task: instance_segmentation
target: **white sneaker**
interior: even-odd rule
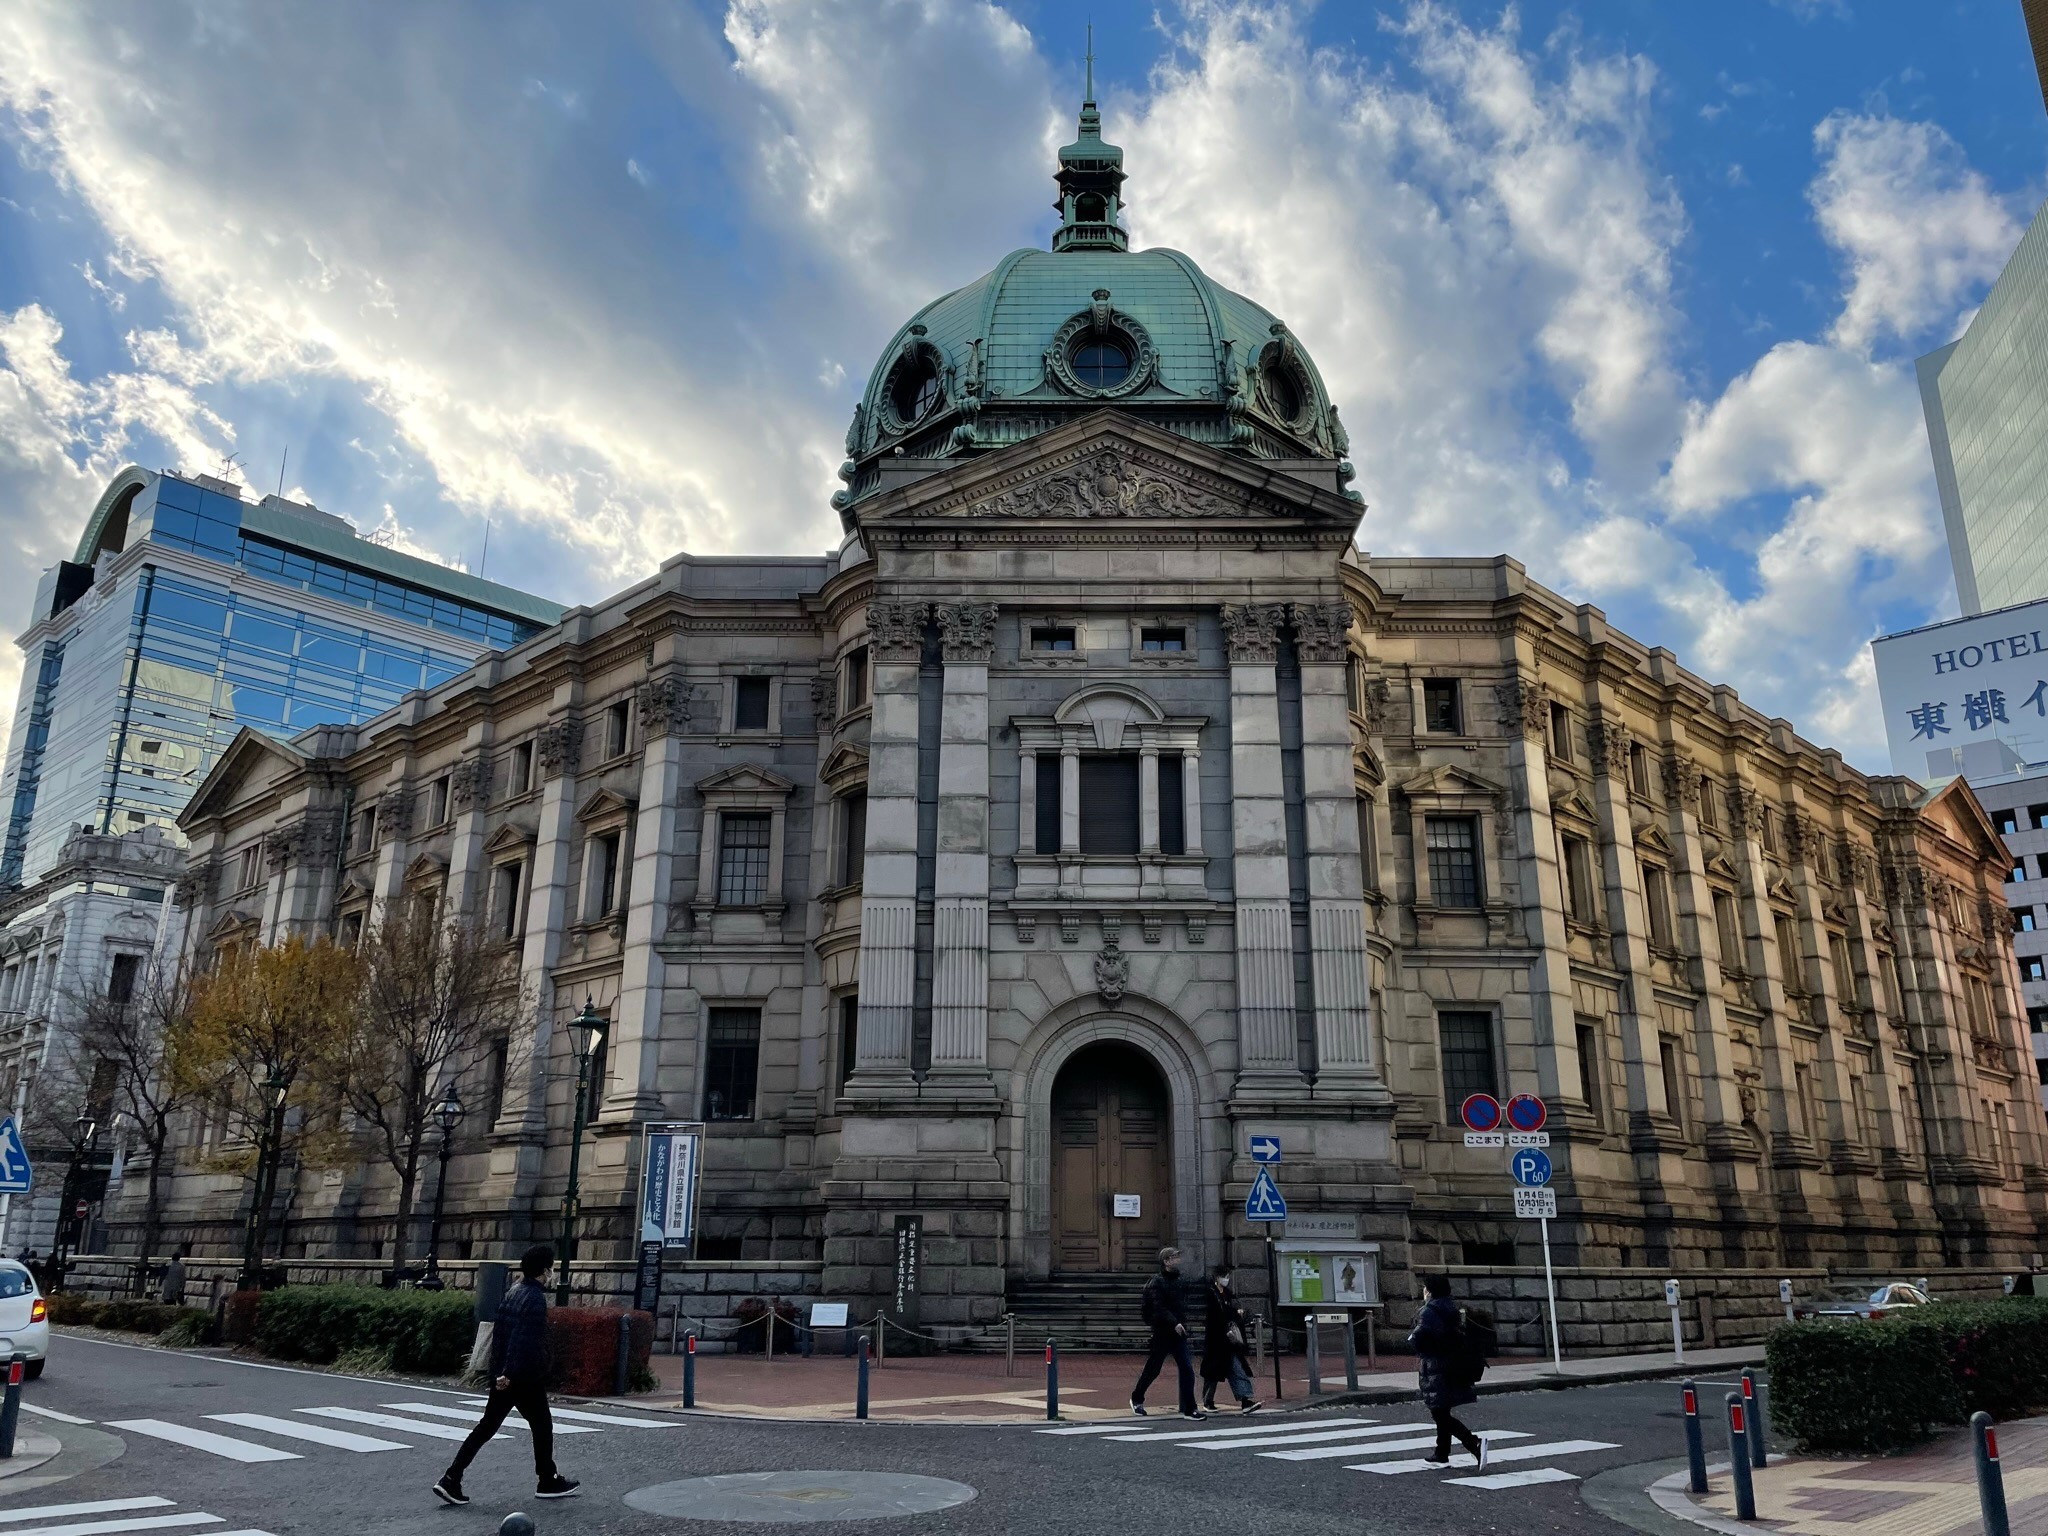
[[[1482,1472],[1487,1470],[1490,1460],[1490,1442],[1486,1436],[1482,1434],[1479,1438],[1479,1450],[1477,1458],[1477,1469]]]

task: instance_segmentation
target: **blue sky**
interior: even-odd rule
[[[2048,124],[2016,0],[1602,0],[1565,4],[1104,5],[871,0],[855,3],[353,5],[16,2],[0,22],[0,611],[19,629],[36,572],[67,552],[100,486],[124,461],[220,471],[300,496],[438,559],[486,573],[568,601],[594,601],[678,551],[819,551],[837,540],[829,501],[847,416],[878,350],[909,310],[1049,233],[1052,148],[1069,136],[1091,14],[1107,134],[1126,147],[1134,239],[1177,247],[1290,320],[1343,410],[1369,511],[1360,542],[1377,553],[1516,554],[1539,578],[1877,772],[1886,768],[1866,640],[1955,611],[1910,360],[1957,334],[2042,201]]]

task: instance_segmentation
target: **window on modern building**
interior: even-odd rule
[[[1596,1123],[1604,1123],[1604,1095],[1601,1091],[1602,1075],[1599,1047],[1599,1025],[1581,1018],[1576,1025],[1579,1083],[1583,1101]]]
[[[1140,760],[1138,754],[1086,754],[1079,759],[1080,852],[1092,855],[1131,856],[1138,852],[1140,841]]]
[[[606,759],[614,758],[624,754],[629,747],[631,703],[628,699],[611,704],[605,711],[605,736],[604,749]]]
[[[850,790],[839,797],[840,821],[839,882],[842,887],[859,886],[863,880],[868,796],[865,789]]]
[[[2028,1008],[2028,1021],[2030,1033],[2038,1034],[2048,1032],[2048,1007],[2034,1006]]]
[[[869,699],[869,647],[861,646],[850,650],[843,659],[841,696],[842,712],[850,712],[865,706]]]
[[[1747,969],[1746,955],[1737,923],[1737,911],[1733,894],[1716,889],[1711,895],[1721,965],[1724,970],[1743,971]]]
[[[1432,902],[1438,907],[1475,908],[1482,906],[1478,861],[1478,835],[1476,818],[1465,816],[1426,816],[1425,833]]]
[[[530,741],[513,746],[510,756],[510,770],[508,778],[508,791],[512,796],[525,795],[532,787],[532,776],[534,748]]]
[[[2040,955],[2021,958],[2022,979],[2026,981],[2039,981],[2048,980],[2048,963]]]
[[[1553,758],[1560,763],[1570,763],[1573,759],[1571,743],[1571,720],[1568,706],[1558,702],[1552,702],[1548,709],[1548,749]]]
[[[1669,879],[1666,870],[1661,866],[1646,862],[1641,865],[1645,903],[1651,945],[1670,951],[1676,947],[1676,932]]]
[[[2011,834],[2020,830],[2018,808],[2008,808],[1994,812],[1994,820],[1996,828],[2001,834]]]
[[[2009,883],[2024,883],[2028,878],[2028,869],[2025,859],[2015,859],[2011,866],[2008,877]]]
[[[1431,733],[1460,734],[1462,727],[1458,679],[1425,679],[1423,683],[1424,731]]]
[[[133,999],[142,957],[132,954],[116,954],[112,958],[107,988],[107,1000],[117,1008],[125,1008]]]
[[[1790,992],[1804,994],[1809,985],[1804,966],[1804,958],[1793,918],[1783,914],[1776,914],[1773,919],[1783,984]]]
[[[2037,1075],[2040,1084],[2048,1085],[2048,1057],[2036,1057]]]
[[[1659,1043],[1660,1070],[1663,1079],[1664,1105],[1667,1115],[1682,1127],[1685,1123],[1686,1082],[1684,1077],[1679,1042],[1668,1036],[1660,1036]]]
[[[341,948],[354,949],[360,942],[364,924],[364,914],[360,911],[350,911],[339,916],[337,927],[337,938]]]
[[[261,853],[260,846],[253,844],[240,850],[236,856],[233,891],[240,892],[251,890],[259,883]]]
[[[1592,878],[1590,846],[1584,838],[1566,834],[1561,839],[1565,899],[1568,915],[1579,922],[1592,924],[1598,921]]]
[[[509,1063],[510,1040],[508,1036],[496,1036],[489,1042],[485,1059],[485,1083],[481,1102],[484,1113],[481,1118],[481,1125],[486,1129],[494,1125],[502,1115]]]
[[[752,676],[735,679],[733,729],[737,731],[764,731],[769,728],[771,685],[768,677]]]
[[[2036,860],[2037,870],[2041,877],[2048,878],[2048,855],[2039,855]],[[1962,920],[1961,910],[1959,905],[1957,920],[1960,924]],[[1957,899],[1959,904],[1962,899],[1960,889],[1958,890]]]
[[[718,876],[718,903],[723,906],[754,906],[764,902],[768,886],[771,821],[770,812],[721,812]]]
[[[522,927],[521,893],[523,881],[523,861],[509,861],[495,866],[493,876],[492,911],[498,934],[502,940],[511,941],[519,938]]]
[[[1034,626],[1030,632],[1030,648],[1035,652],[1072,652],[1076,650],[1076,629],[1072,626]]]
[[[592,836],[587,842],[587,895],[586,910],[591,921],[609,917],[619,904],[623,831],[611,831]]]
[[[1463,1100],[1475,1094],[1499,1095],[1493,1046],[1491,1014],[1477,1011],[1444,1011],[1439,1013],[1439,1042],[1447,1121],[1455,1123]]]
[[[2036,804],[2028,807],[2028,817],[2033,829],[2039,829],[2048,830],[2048,804]]]
[[[1181,626],[1167,627],[1144,627],[1140,633],[1140,646],[1143,653],[1177,653],[1186,651],[1186,631]]]
[[[838,1000],[839,1036],[838,1084],[840,1091],[844,1091],[857,1064],[858,1042],[858,994],[846,994]]]
[[[744,1121],[754,1119],[760,1043],[760,1009],[748,1007],[714,1007],[709,1010],[706,1043],[704,1118],[708,1121]]]
[[[2034,931],[2036,927],[2036,909],[2031,906],[2015,909],[2016,928],[2020,931]]]
[[[451,781],[449,776],[443,775],[432,782],[428,789],[428,807],[427,826],[432,827],[441,826],[449,820],[451,808]]]
[[[1838,1000],[1842,1006],[1854,1009],[1859,1005],[1858,991],[1848,939],[1845,934],[1829,934],[1828,944]]]
[[[1170,856],[1183,855],[1186,848],[1184,785],[1184,756],[1179,753],[1160,753],[1157,760],[1158,796],[1158,836],[1160,853]]]
[[[1646,748],[1641,743],[1632,743],[1628,748],[1629,780],[1632,792],[1647,797],[1650,791],[1649,756]]]
[[[1036,852],[1043,855],[1057,854],[1061,847],[1062,808],[1061,803],[1062,764],[1059,753],[1037,754],[1035,761],[1036,778],[1034,844]]]

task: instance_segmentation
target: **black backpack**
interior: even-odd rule
[[[1491,1314],[1480,1309],[1467,1309],[1462,1312],[1457,1359],[1457,1375],[1467,1384],[1476,1383],[1483,1376],[1488,1360],[1498,1353],[1498,1333]]]

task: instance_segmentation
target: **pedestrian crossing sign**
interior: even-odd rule
[[[1248,1221],[1257,1222],[1285,1221],[1287,1214],[1286,1203],[1271,1175],[1267,1165],[1260,1164],[1245,1203],[1245,1216]]]
[[[30,1191],[32,1179],[32,1166],[13,1116],[9,1116],[0,1121],[0,1193],[24,1193]]]

